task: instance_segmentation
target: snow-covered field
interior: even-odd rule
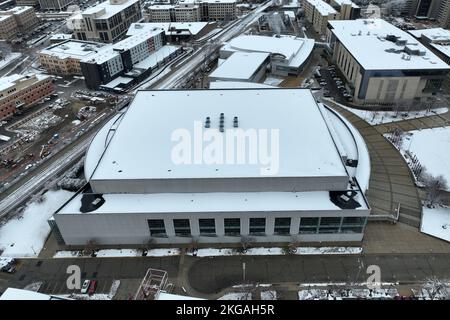
[[[429,208],[425,206],[423,208],[423,214],[421,228],[421,232],[443,239],[450,242],[450,207],[438,206],[434,208]]]
[[[0,250],[3,250],[2,256],[15,257],[30,257],[37,256],[41,250],[50,231],[47,221],[58,208],[74,194],[74,193],[62,190],[50,191],[44,195],[44,201],[40,203],[35,202],[27,206],[23,213],[17,218],[10,220],[5,224],[0,227]]]
[[[386,111],[375,111],[361,110],[347,107],[343,106],[344,108],[358,116],[370,124],[375,125],[394,122],[411,119],[426,117],[444,113],[448,112],[448,108],[440,108],[434,109],[429,112],[425,110],[419,111],[404,112]]]
[[[405,150],[408,150],[417,157],[421,165],[425,167],[427,172],[435,176],[443,175],[449,184],[450,182],[450,126],[443,128],[436,128],[410,131],[403,139],[403,141],[401,153],[405,156]]]

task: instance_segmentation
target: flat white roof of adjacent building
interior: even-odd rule
[[[315,7],[319,12],[322,16],[326,16],[330,14],[336,14],[337,12],[331,5],[324,1],[320,0],[305,0],[309,3]]]
[[[215,70],[209,75],[210,78],[214,78],[242,80],[250,80],[252,76],[270,55],[269,53],[255,52],[235,52],[227,59]]]
[[[331,0],[333,1],[340,6],[347,4],[352,4],[350,5],[354,8],[358,8],[360,7],[353,2],[354,1],[348,0]]]
[[[115,4],[111,3],[111,0],[109,0],[89,8],[82,12],[82,14],[96,14],[104,10],[104,12],[95,18],[104,19],[106,19],[113,16],[118,13],[122,11],[126,8],[134,4],[139,2],[141,0],[133,0],[119,1],[122,3]]]
[[[50,78],[50,76],[48,75],[36,74],[25,74],[27,75],[19,74],[14,74],[9,76],[0,78],[0,91],[2,91],[14,86],[18,84],[22,81],[28,80],[29,78],[36,77],[36,81],[44,80],[45,79]]]
[[[271,37],[255,35],[243,35],[233,39],[224,46],[221,50],[235,50],[251,52],[265,52],[273,54],[282,54],[289,62],[289,66],[300,66],[308,58],[312,51],[315,43],[313,39],[309,39],[299,38],[291,36]]]
[[[70,299],[45,294],[33,291],[21,289],[13,288],[12,289],[11,287],[6,289],[2,295],[0,296],[0,300],[68,300]]]
[[[357,20],[333,20],[328,23],[333,27],[332,32],[343,45],[365,70],[410,70],[449,69],[449,66],[416,39],[406,32],[381,19],[359,19]],[[392,52],[394,51],[403,50],[405,46],[422,51],[424,55],[409,55],[403,52]],[[384,39],[389,35],[395,36],[407,42],[407,45],[398,45],[391,41]]]
[[[408,32],[417,38],[421,38],[423,36],[427,38],[431,41],[429,45],[433,47],[437,50],[441,52],[448,57],[450,57],[450,30],[441,28],[433,28],[429,29],[412,30]]]
[[[31,6],[17,6],[5,11],[2,12],[8,12],[12,14],[20,14],[25,12],[29,10],[33,10],[33,7]]]
[[[70,58],[83,59],[88,57],[94,55],[105,48],[105,44],[94,42],[90,42],[75,40],[66,40],[68,41],[61,42],[57,44],[52,45],[40,51],[41,53],[57,57],[60,59]]]
[[[208,22],[171,22],[169,23],[135,23],[131,24],[127,32],[127,36],[135,35],[135,34],[143,32],[144,30],[156,28],[164,29],[167,35],[171,33],[170,29],[174,28],[176,33],[177,30],[188,30],[191,35],[196,35],[204,28],[208,25]]]
[[[162,4],[164,5],[153,5],[148,8],[150,10],[166,10],[175,8],[175,5],[166,5]]]
[[[158,34],[163,32],[163,29],[159,28],[151,28],[147,29],[142,32],[134,34],[134,35],[124,39],[120,41],[113,45],[113,49],[122,50],[126,50],[130,49],[134,47],[138,44],[147,41]]]
[[[210,89],[229,89],[250,88],[273,88],[275,87],[270,85],[259,83],[248,82],[230,81],[214,81],[209,84]]]
[[[231,89],[225,90],[172,91],[138,91],[133,101],[123,117],[116,124],[116,129],[106,149],[104,139],[97,143],[95,138],[89,149],[86,159],[86,174],[92,180],[153,179],[222,178],[261,177],[261,165],[249,163],[236,165],[225,162],[221,164],[176,164],[172,157],[173,148],[177,143],[171,140],[174,133],[185,133],[195,140],[194,124],[198,121],[201,129],[207,116],[211,117],[211,129],[205,129],[218,134],[219,116],[222,111],[225,115],[226,129],[233,129],[233,118],[238,116],[240,129],[267,129],[269,137],[273,130],[278,130],[279,136],[279,170],[270,177],[348,177],[347,173],[323,116],[314,98],[309,90],[301,89]],[[98,155],[104,153],[99,161]]]
[[[50,37],[50,40],[67,40],[72,39],[72,35],[70,34],[55,34]]]

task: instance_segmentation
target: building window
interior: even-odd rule
[[[224,221],[224,232],[226,236],[239,236],[240,234],[240,218],[225,218]]]
[[[199,219],[199,225],[200,235],[203,236],[215,236],[216,234],[215,223],[215,219]]]
[[[342,233],[362,233],[365,225],[366,223],[366,217],[345,217],[344,216],[342,225],[341,230]]]
[[[317,230],[319,222],[319,218],[317,217],[303,217],[305,218],[301,218],[300,222],[299,233],[302,234],[312,234],[317,233]]]
[[[148,219],[148,224],[150,232],[150,235],[153,237],[165,237],[167,236],[165,227],[164,220],[162,219],[150,219],[149,221]]]
[[[250,218],[250,219],[249,233],[252,235],[265,235],[265,231],[266,219],[264,218]]]
[[[322,217],[320,220],[319,233],[339,233],[341,221],[343,219],[340,217]]]
[[[340,226],[341,220],[343,218],[339,217],[322,217],[320,220],[320,226]]]
[[[275,222],[274,233],[278,235],[289,235],[290,233],[291,218],[275,218]]]
[[[178,236],[191,236],[190,224],[189,219],[175,219],[173,220],[175,235]]]

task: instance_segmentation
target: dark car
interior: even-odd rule
[[[88,291],[88,295],[93,295],[95,292],[97,285],[97,280],[92,280],[90,283]]]

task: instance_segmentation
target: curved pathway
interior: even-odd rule
[[[400,212],[399,221],[406,223],[415,227],[419,227],[421,218],[422,210],[420,198],[411,173],[405,161],[397,149],[383,137],[383,131],[378,131],[378,128],[370,125],[359,117],[329,100],[324,100],[324,103],[333,108],[348,119],[359,131],[363,137],[367,145],[371,160],[371,176],[367,193],[367,197],[372,209],[371,215],[375,217],[378,215],[394,215],[400,203]]]

